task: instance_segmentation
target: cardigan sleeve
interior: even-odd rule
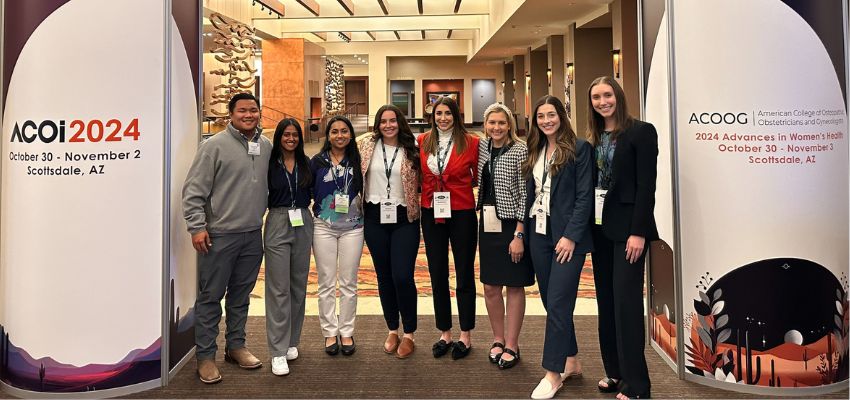
[[[523,145],[519,146],[516,163],[516,170],[513,171],[511,188],[512,192],[512,197],[517,200],[515,215],[517,221],[524,221],[526,218],[526,209],[525,205],[527,200],[527,192],[525,182],[522,177],[522,164],[528,157],[528,151],[527,146]]]

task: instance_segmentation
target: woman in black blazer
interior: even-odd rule
[[[531,394],[531,399],[549,399],[555,395],[565,379],[581,374],[581,367],[576,357],[578,351],[572,315],[574,310],[580,276],[587,253],[593,250],[589,221],[592,214],[592,147],[585,141],[577,138],[569,123],[563,103],[557,97],[545,96],[535,104],[531,130],[528,139],[529,156],[522,169],[527,181],[527,210],[528,220],[525,224],[529,250],[547,317],[542,365],[547,373]]]
[[[619,392],[617,399],[636,398],[648,398],[650,394],[650,382],[644,354],[645,335],[643,306],[644,264],[648,242],[658,239],[654,215],[658,146],[657,132],[651,124],[629,117],[624,91],[612,77],[602,76],[593,81],[588,92],[589,108],[589,138],[595,149],[596,170],[595,183],[595,222],[592,229],[595,248],[592,257],[598,308],[600,348],[606,375],[597,385],[602,392]]]

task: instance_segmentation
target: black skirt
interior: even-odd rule
[[[513,238],[517,223],[517,220],[501,220],[502,232],[492,233],[483,231],[483,213],[479,223],[479,248],[480,270],[480,281],[486,285],[517,287],[527,287],[534,284],[534,273],[530,259],[529,251],[526,247],[519,263],[514,263],[508,251],[508,247]]]

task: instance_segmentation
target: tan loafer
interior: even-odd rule
[[[197,370],[200,380],[204,383],[208,384],[212,384],[220,382],[222,378],[218,369],[213,359],[206,359],[202,360],[198,360],[197,365]]]
[[[405,336],[398,347],[396,355],[398,359],[403,359],[407,358],[412,355],[415,349],[415,345],[413,340]]]
[[[391,354],[395,353],[399,346],[400,342],[399,335],[395,332],[390,332],[385,342],[384,347],[384,353]]]
[[[254,369],[262,367],[262,362],[245,348],[241,348],[227,351],[225,355],[225,361],[231,363],[237,364],[244,369]]]

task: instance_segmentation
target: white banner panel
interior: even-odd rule
[[[2,243],[0,267],[3,271],[3,312],[4,347],[3,380],[13,386],[35,391],[82,391],[124,386],[159,378],[162,323],[162,202],[164,94],[164,5],[158,0],[70,0],[40,21],[30,35],[13,39],[24,42],[9,80],[2,131]],[[7,45],[15,34],[14,23],[5,20]],[[32,11],[57,1],[26,1]]]
[[[788,388],[820,386],[847,380],[848,172],[848,124],[844,93],[844,58],[841,1],[717,0],[713,1],[676,1],[674,10],[677,125],[683,298],[685,362],[688,373],[739,385],[751,385]],[[835,43],[840,45],[837,66]],[[822,13],[824,6],[835,11]]]

